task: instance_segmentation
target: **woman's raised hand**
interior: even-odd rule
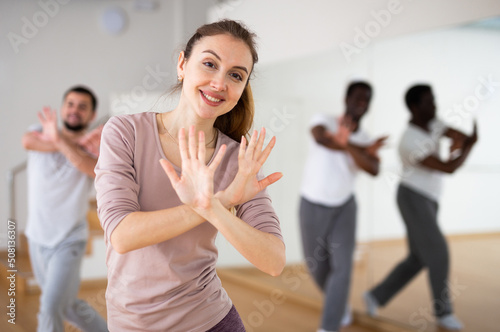
[[[241,204],[251,199],[259,192],[280,179],[282,177],[282,173],[277,172],[270,175],[259,181],[257,178],[257,174],[269,156],[275,144],[275,137],[273,137],[263,151],[262,149],[264,144],[265,134],[265,128],[262,128],[260,135],[255,129],[247,147],[246,143],[246,139],[242,136],[238,157],[238,171],[233,181],[227,188],[216,195],[226,207],[230,207]]]
[[[193,125],[189,130],[189,142],[187,142],[184,127],[179,130],[179,145],[182,164],[182,170],[180,178],[172,166],[167,160],[161,159],[160,162],[163,168],[170,180],[174,189],[182,202],[198,212],[206,211],[211,208],[214,197],[214,174],[224,155],[226,150],[226,146],[222,145],[210,165],[205,165],[206,150],[204,133],[200,130],[197,141]]]

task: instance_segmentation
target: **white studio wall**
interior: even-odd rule
[[[7,186],[5,175],[9,169],[25,160],[26,156],[21,144],[21,138],[28,126],[38,121],[36,115],[44,105],[59,110],[63,94],[70,86],[81,84],[89,86],[99,96],[98,118],[109,116],[111,107],[131,107],[144,101],[148,93],[163,93],[176,81],[175,61],[186,34],[190,34],[194,28],[204,23],[206,8],[213,2],[200,0],[144,1],[115,1],[44,0],[36,1],[23,0],[14,2],[0,2],[0,25],[3,36],[0,40],[0,111],[4,118],[0,125],[2,141],[0,148],[2,159],[0,166],[0,219],[6,221],[9,217]],[[21,173],[16,179],[16,207],[19,233],[24,230],[26,218],[26,184]],[[127,94],[132,98],[127,100],[119,99],[120,104],[111,105],[111,100],[119,94]],[[5,247],[5,222],[0,225],[0,247]],[[120,28],[115,27],[120,22]]]
[[[227,18],[244,21],[259,37],[259,54],[261,58],[260,64],[270,64],[288,60],[307,57],[342,48],[345,54],[350,54],[349,50],[357,49],[362,51],[371,44],[386,38],[402,36],[413,33],[444,27],[454,26],[467,22],[494,16],[500,14],[500,2],[493,0],[421,0],[417,1],[407,0],[353,0],[349,1],[335,0],[311,0],[307,1],[271,0],[220,0],[208,11],[208,20],[212,22],[221,18]],[[351,58],[357,57],[355,52]]]
[[[48,18],[47,23],[37,28],[37,32],[23,44],[13,44],[6,38],[2,38],[0,42],[2,74],[0,78],[0,97],[4,119],[0,125],[4,144],[0,147],[4,161],[0,167],[1,174],[6,174],[8,169],[26,158],[21,143],[21,138],[28,126],[38,121],[36,114],[45,105],[59,110],[63,94],[70,86],[81,84],[91,87],[99,97],[98,118],[108,114],[108,96],[110,91],[132,89],[143,82],[143,78],[151,72],[155,74],[150,84],[157,82],[157,89],[165,88],[173,79],[169,76],[170,64],[174,43],[170,34],[173,11],[165,5],[154,12],[136,12],[132,6],[133,1],[117,2],[90,2],[76,1],[59,5],[58,12]],[[3,30],[21,36],[26,35],[24,26],[46,11],[35,1],[21,1],[15,5],[2,2],[0,6]],[[128,24],[125,31],[117,35],[108,34],[101,26],[101,15],[110,5],[121,6],[128,16]],[[25,210],[23,188],[18,188],[20,230],[22,230],[25,216],[20,214]],[[2,221],[7,219],[6,193],[3,180],[0,195]],[[149,31],[165,31],[157,35],[145,34]]]

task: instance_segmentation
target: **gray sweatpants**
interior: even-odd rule
[[[433,305],[435,315],[439,318],[453,312],[447,284],[449,269],[449,255],[446,241],[439,228],[437,220],[438,203],[403,185],[399,185],[397,196],[397,203],[405,224],[407,232],[409,251],[408,256],[396,266],[388,276],[377,286],[371,292],[381,306],[385,304],[425,267],[428,268],[430,283],[434,300]]]
[[[41,288],[40,305],[38,316],[38,332],[64,332],[64,318],[83,331],[94,332],[107,331],[106,321],[85,301],[76,299],[80,284],[80,267],[86,246],[86,241],[62,243],[53,248],[46,248],[30,240],[29,247],[30,259],[35,276]]]
[[[339,331],[340,323],[345,310],[349,294],[353,253],[355,245],[355,234],[357,205],[354,196],[342,205],[337,207],[329,207],[311,203],[302,197],[300,205],[300,222],[303,248],[307,266],[316,283],[324,293],[324,302],[322,316],[321,328],[331,331]]]

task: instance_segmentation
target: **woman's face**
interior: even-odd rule
[[[226,34],[204,37],[195,44],[189,59],[185,60],[183,52],[180,55],[177,70],[179,76],[183,77],[182,96],[188,104],[190,109],[194,110],[198,116],[204,119],[215,119],[233,109],[241,96],[253,67],[253,61],[249,47],[242,41]]]

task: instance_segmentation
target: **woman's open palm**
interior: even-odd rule
[[[206,153],[204,133],[200,130],[197,141],[193,125],[189,130],[189,142],[187,142],[184,127],[179,130],[179,145],[182,164],[182,170],[180,178],[170,163],[166,160],[162,159],[160,162],[180,200],[185,204],[198,211],[202,210],[206,210],[210,208],[214,197],[214,173],[221,161],[226,149],[226,145],[222,145],[210,165],[205,165],[205,157]]]
[[[246,143],[246,139],[242,136],[238,157],[238,171],[234,179],[231,183],[221,194],[223,198],[222,200],[232,206],[244,203],[254,197],[256,194],[281,178],[282,174],[278,172],[274,173],[259,181],[257,178],[258,173],[270,154],[275,144],[275,137],[273,137],[267,146],[262,150],[264,144],[265,134],[264,127],[259,135],[255,129],[247,147]]]

